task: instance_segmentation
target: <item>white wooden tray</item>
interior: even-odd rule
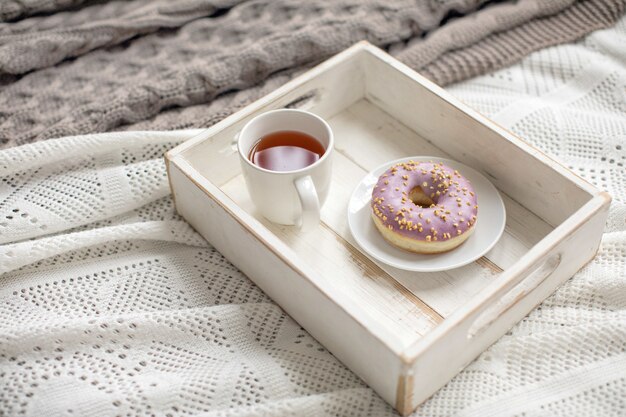
[[[611,198],[536,149],[452,97],[448,93],[382,51],[366,43],[358,43],[167,153],[166,161],[177,210],[203,236],[325,346],[404,415],[412,411],[596,255]],[[505,201],[507,220],[504,236],[488,254],[470,265],[443,272],[420,273],[403,271],[374,262],[360,252],[347,228],[346,209],[352,190],[365,173],[384,162],[411,155],[432,155],[456,160],[485,174],[499,190]],[[322,223],[317,230],[303,234],[293,227],[270,224],[256,213],[246,191],[234,143],[236,134],[251,117],[265,111],[286,106],[304,108],[328,119],[337,139],[330,196],[322,211]]]

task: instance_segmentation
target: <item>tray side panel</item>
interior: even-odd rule
[[[366,98],[377,105],[457,160],[483,171],[494,184],[555,228],[587,202],[595,191],[590,185],[539,151],[454,98],[449,94],[383,52],[376,52],[367,57],[366,74]]]
[[[341,60],[333,58],[297,78],[270,94],[260,99],[208,129],[199,137],[193,138],[194,146],[181,145],[176,149],[183,148],[180,154],[203,175],[219,186],[231,179],[239,173],[238,153],[236,147],[237,134],[250,119],[263,112],[286,107],[309,111],[325,118],[329,118],[339,111],[363,97],[364,91],[364,75],[362,61],[366,53],[359,48],[346,51],[345,59]]]
[[[303,271],[287,263],[235,219],[227,208],[206,194],[184,174],[175,162],[169,161],[169,171],[174,191],[177,211],[210,243],[253,281],[341,361],[364,380],[390,404],[396,401],[396,388],[401,368],[400,358],[379,340],[316,287]]]
[[[411,379],[413,383],[410,391],[406,391],[402,404],[405,409],[399,409],[405,416],[427,399],[498,339],[594,257],[599,247],[611,197],[606,194],[601,194],[588,203],[563,225],[531,250],[516,266],[502,276],[507,285],[495,285],[485,290],[477,300],[459,311],[404,354],[405,360],[414,362],[404,377]]]

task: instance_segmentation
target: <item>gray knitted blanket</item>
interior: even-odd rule
[[[132,129],[173,129],[208,126],[271,90],[318,62],[363,39],[385,48],[404,62],[440,84],[452,83],[508,65],[539,48],[576,39],[592,31],[612,25],[625,11],[626,0],[529,0],[507,1],[468,0],[194,0],[135,0],[119,1],[83,0],[4,0],[0,5],[0,146],[7,147],[49,138],[93,132]]]

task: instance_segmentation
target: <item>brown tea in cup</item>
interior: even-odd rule
[[[325,149],[323,145],[314,137],[302,132],[294,131],[276,131],[264,136],[256,143],[252,147],[249,154],[249,160],[256,165],[262,168],[273,171],[293,171],[301,169],[313,164],[323,156]]]

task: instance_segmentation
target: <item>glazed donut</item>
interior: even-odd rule
[[[428,254],[448,251],[455,248],[465,241],[472,233],[477,219],[478,207],[477,198],[470,182],[458,172],[440,162],[417,162],[413,160],[393,165],[380,176],[373,190],[371,203],[372,217],[377,228],[385,239],[395,246],[412,252]]]

